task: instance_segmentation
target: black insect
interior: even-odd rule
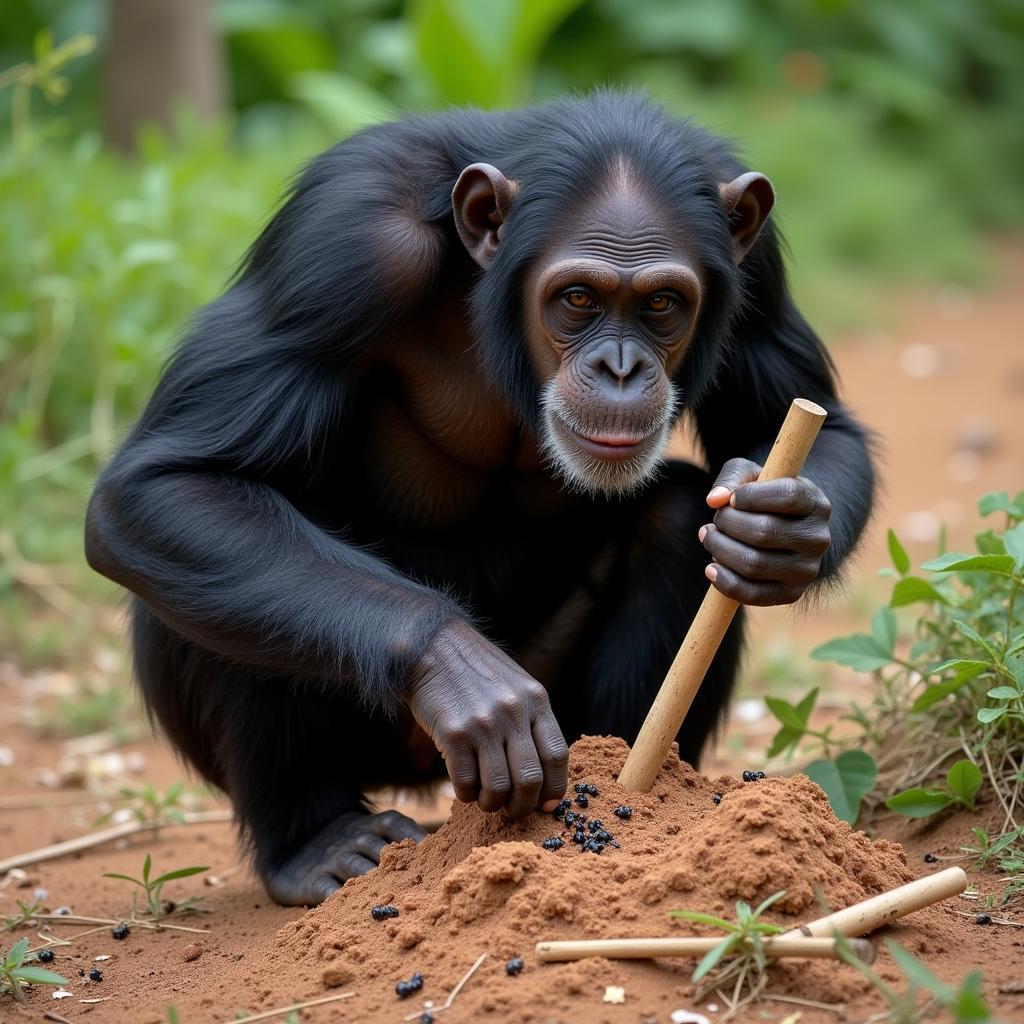
[[[631,818],[632,814],[632,808],[628,805],[619,805],[614,809],[613,813],[622,820],[627,820]]]
[[[435,1019],[433,1015],[428,1011],[424,1011],[420,1018],[420,1024],[434,1024]]]
[[[589,806],[589,798],[585,793],[581,793],[576,796],[575,801],[578,806],[585,808]]]
[[[599,819],[594,818],[590,820],[588,824],[588,828],[592,833],[600,829],[604,828],[604,823]]]
[[[599,829],[593,833],[593,838],[599,842],[605,844],[610,843],[614,838],[612,833],[604,829]]]
[[[396,993],[400,998],[406,998],[418,991],[423,987],[424,980],[422,974],[417,972],[413,974],[410,979],[397,982],[395,987]]]
[[[722,800],[722,795],[718,793],[714,793],[712,797],[712,802],[716,805],[720,804]]]
[[[591,797],[595,797],[599,795],[599,791],[597,786],[593,784],[587,783],[584,787],[584,792]]]
[[[558,836],[553,836],[544,840],[541,845],[544,849],[552,851],[559,849],[565,844],[562,838]]]
[[[599,854],[603,852],[604,848],[604,843],[600,842],[595,838],[590,838],[585,841],[582,847],[583,852],[590,852]]]
[[[88,976],[91,981],[96,982],[101,982],[103,979],[103,973],[99,968],[93,967],[89,972]]]
[[[586,792],[586,784],[581,782],[574,785],[574,791],[578,794]]]
[[[930,852],[926,852],[923,856],[923,861],[926,863],[936,863],[938,859],[934,853]]]
[[[392,905],[376,905],[371,910],[371,915],[374,920],[379,921],[398,917],[400,914],[399,908]]]
[[[589,840],[585,832],[581,830],[577,830],[571,837],[571,841],[580,845],[584,844]]]
[[[506,964],[506,973],[510,976],[516,976],[522,971],[525,965],[523,958],[517,956],[510,959]]]
[[[561,820],[571,806],[571,801],[563,798],[552,812],[552,816],[557,820]]]
[[[976,915],[975,923],[981,925],[990,925],[994,919],[987,913],[980,913]]]
[[[585,816],[579,815],[575,812],[569,811],[565,813],[564,820],[564,824],[569,828],[574,827],[578,822],[581,823],[586,820]]]
[[[49,948],[44,948],[39,951],[37,955],[38,962],[48,963],[54,961],[55,958],[55,954],[53,950]]]
[[[125,940],[130,934],[130,929],[126,924],[122,923],[112,929],[112,937],[116,940]]]

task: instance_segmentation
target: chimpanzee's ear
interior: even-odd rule
[[[518,190],[518,184],[506,178],[497,168],[485,163],[476,163],[464,168],[452,191],[452,203],[455,224],[459,235],[469,254],[481,267],[486,268],[494,258],[501,235],[501,230]]]
[[[741,262],[758,236],[774,204],[775,198],[773,187],[767,177],[760,173],[751,171],[739,176],[730,182],[720,184],[719,191],[728,218],[733,240],[733,256],[737,265]]]

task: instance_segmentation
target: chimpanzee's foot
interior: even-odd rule
[[[390,843],[410,838],[418,842],[426,833],[411,819],[395,810],[372,815],[359,812],[347,813],[334,820],[279,866],[264,872],[264,883],[271,898],[284,905],[317,905],[339,888],[349,878],[364,874],[378,865],[382,848]]]

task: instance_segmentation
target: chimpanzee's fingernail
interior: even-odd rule
[[[703,543],[706,536],[708,530],[708,526],[702,526],[698,533],[698,537],[699,541]]]
[[[710,502],[722,499],[730,494],[729,488],[718,486],[712,489],[709,493],[706,500],[710,503]]]
[[[717,568],[713,564],[709,564],[705,570],[705,577],[712,582],[716,580],[718,572]]]

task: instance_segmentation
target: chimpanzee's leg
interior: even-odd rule
[[[643,497],[639,512],[622,538],[614,563],[595,593],[595,609],[571,657],[566,660],[566,672],[553,694],[556,714],[569,740],[583,733],[619,735],[632,743],[709,585],[703,572],[710,559],[697,537],[699,527],[711,521],[714,513],[704,502],[713,480],[702,468],[672,460],[666,464],[662,477]],[[725,637],[678,736],[682,758],[695,765],[708,736],[713,732],[728,705],[742,650],[742,609]]]
[[[136,674],[149,709],[183,757],[230,796],[242,833],[253,853],[255,866],[272,898],[284,904],[318,904],[351,876],[362,874],[378,864],[380,851],[387,843],[425,834],[414,821],[396,811],[369,814],[364,798],[365,790],[384,784],[411,785],[443,772],[442,764],[415,764],[409,748],[410,722],[364,711],[339,689],[331,691],[318,682],[268,676],[219,659],[173,633],[136,600],[132,614]]]

